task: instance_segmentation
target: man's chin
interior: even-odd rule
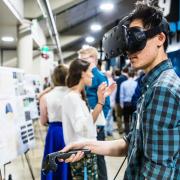
[[[138,66],[133,63],[131,63],[131,67],[136,70],[138,70]]]
[[[134,63],[131,63],[131,67],[135,70],[139,70],[143,69],[143,67]]]

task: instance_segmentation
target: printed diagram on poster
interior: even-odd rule
[[[29,149],[33,148],[35,144],[33,124],[32,123],[32,119],[38,117],[38,110],[37,105],[35,100],[36,96],[35,91],[34,93],[33,88],[30,83],[28,86],[25,80],[25,75],[23,71],[19,69],[0,67],[0,155],[1,153],[0,160],[0,166],[16,158],[17,156],[22,154]]]
[[[26,94],[27,98],[25,99],[26,105],[28,104],[29,106],[30,112],[31,110],[30,114],[31,112],[31,117],[33,120],[39,118],[39,102],[37,98],[37,94],[39,94],[42,89],[40,82],[40,77],[36,75],[29,74],[25,74],[24,86],[26,91]]]

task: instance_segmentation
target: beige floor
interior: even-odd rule
[[[35,129],[36,144],[35,147],[28,152],[27,155],[29,157],[31,165],[32,165],[32,170],[35,177],[35,180],[40,180],[40,171],[42,155],[43,154],[44,140],[46,129],[41,126],[36,122],[34,125]],[[32,180],[32,178],[24,155],[23,155],[14,160],[9,164],[7,164],[5,169],[6,171],[6,178],[4,179],[8,180],[8,175],[12,173],[12,180]],[[124,158],[116,157],[106,157],[107,168],[108,174],[108,180],[113,180],[114,177],[122,162]],[[123,177],[124,171],[126,167],[126,162],[123,167],[121,172],[116,179],[119,180],[123,179]],[[115,130],[113,133],[113,137],[108,137],[107,140],[116,139],[120,137],[118,133]],[[3,178],[4,178],[4,168],[0,167]],[[114,123],[114,128],[116,128],[115,124]]]

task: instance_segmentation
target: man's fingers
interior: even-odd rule
[[[65,160],[61,159],[58,158],[59,163],[60,162],[65,162],[63,161]]]
[[[80,151],[78,151],[78,152],[74,158],[73,158],[72,162],[74,162],[78,161],[84,157],[84,152]]]
[[[67,163],[75,162],[78,161],[84,157],[84,152],[80,151],[78,151],[77,154],[73,154],[68,158],[64,160],[62,159],[58,159],[59,162],[64,162],[65,161]]]
[[[72,154],[72,155],[64,161],[67,163],[72,162],[75,156],[75,154]]]

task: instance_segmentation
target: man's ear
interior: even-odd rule
[[[158,47],[161,47],[164,43],[166,39],[166,35],[162,32],[159,34],[158,35]]]

